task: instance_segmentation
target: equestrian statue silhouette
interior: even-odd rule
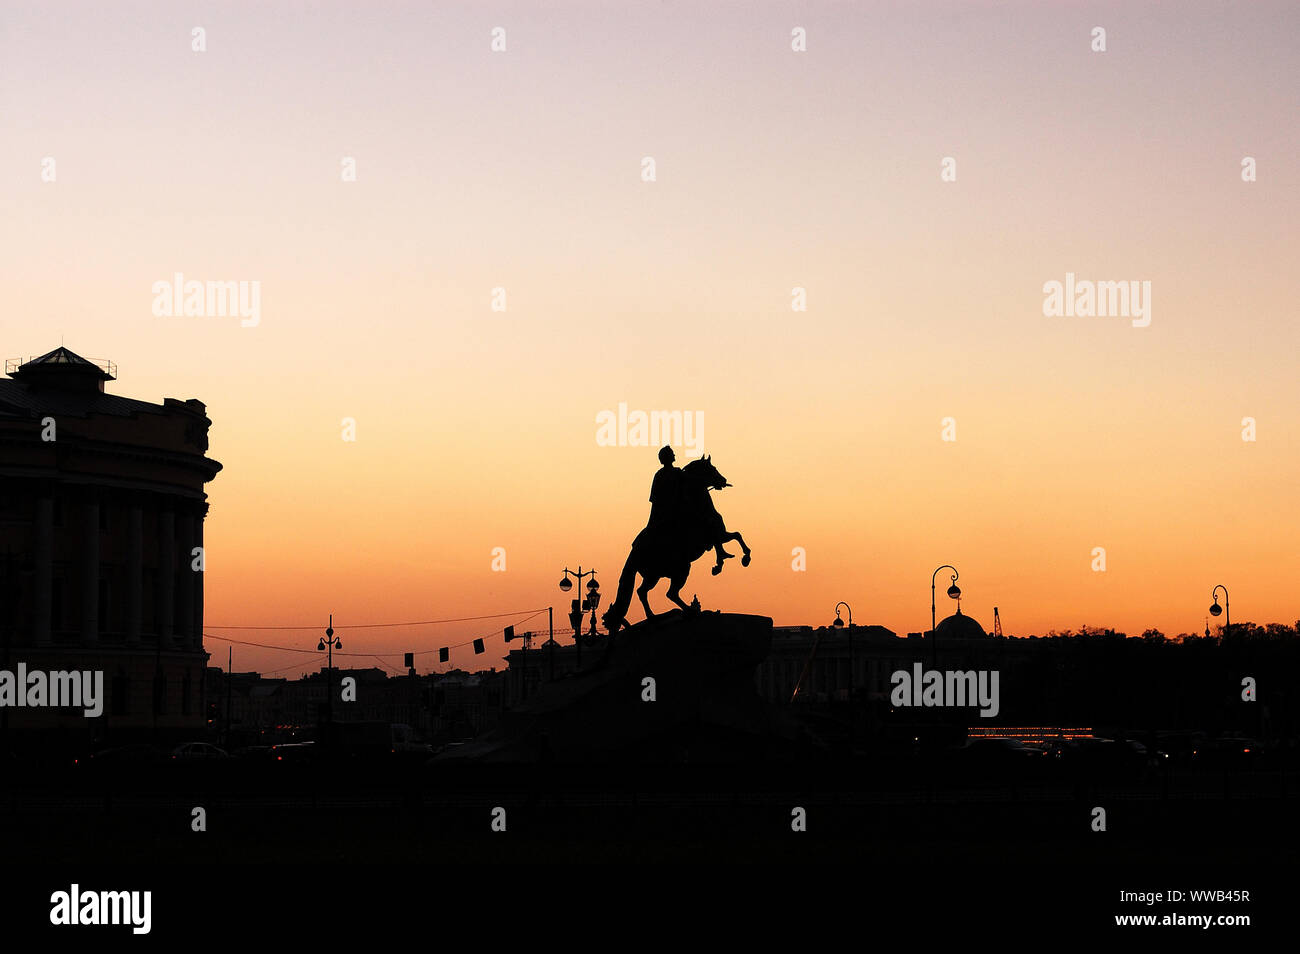
[[[691,564],[711,548],[715,550],[716,562],[711,572],[716,575],[721,572],[724,560],[734,556],[723,548],[725,543],[736,540],[743,549],[742,566],[749,566],[752,553],[739,532],[729,532],[712,502],[710,491],[731,486],[706,456],[692,461],[680,469],[673,466],[674,455],[670,447],[664,447],[658,456],[664,467],[656,474],[651,493],[652,510],[648,524],[637,536],[619,579],[617,594],[602,619],[611,636],[629,625],[625,617],[629,608],[637,574],[643,579],[636,592],[644,607],[647,619],[654,616],[647,598],[650,590],[665,576],[670,580],[667,597],[684,611],[692,609],[680,598],[680,590],[687,580]]]

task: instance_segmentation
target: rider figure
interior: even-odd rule
[[[658,456],[662,466],[653,479],[650,498],[652,505],[648,526],[656,528],[659,532],[682,532],[676,528],[683,528],[689,515],[682,513],[685,503],[682,498],[682,470],[674,466],[675,456],[671,446],[663,446]],[[723,548],[720,541],[714,544],[717,565],[711,569],[714,575],[720,573],[724,560],[734,556]]]
[[[662,528],[674,522],[680,515],[682,470],[674,466],[675,454],[670,446],[665,446],[659,452],[658,456],[662,466],[653,479],[649,500],[652,504],[651,512],[648,524],[653,527]]]

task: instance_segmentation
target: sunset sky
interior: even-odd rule
[[[225,469],[208,488],[206,632],[314,649],[317,632],[225,630],[222,626],[335,624],[347,650],[391,654],[460,642],[514,620],[349,633],[348,624],[482,615],[552,605],[566,627],[562,569],[596,566],[608,602],[632,539],[645,522],[657,448],[599,446],[595,417],[620,406],[701,413],[704,451],[735,486],[713,496],[729,528],[743,531],[755,561],[713,577],[701,559],[683,590],[708,608],[769,615],[779,624],[826,624],[844,599],[858,622],[905,632],[929,628],[930,573],[945,562],[960,568],[964,610],[990,628],[995,604],[1010,635],[1092,626],[1200,633],[1215,583],[1230,587],[1233,621],[1294,623],[1300,615],[1297,223],[1300,219],[1300,8],[1293,3],[688,3],[7,3],[0,27],[0,337],[10,358],[59,346],[119,364],[111,392],[141,399],[200,398],[213,422],[210,453]],[[187,279],[261,282],[260,322],[244,328],[237,317],[156,317],[151,287],[180,271]],[[1151,319],[1043,316],[1044,283],[1078,279],[1151,282]],[[236,646],[236,670],[293,665],[291,654]],[[499,640],[480,658],[458,649],[454,666],[502,666]],[[807,288],[807,312],[791,311],[793,287]],[[956,159],[957,181],[940,181],[943,157]],[[214,664],[226,665],[226,643],[207,641]],[[1242,158],[1255,157],[1258,181],[1242,181]],[[1093,27],[1106,28],[1106,52],[1091,51]],[[492,288],[505,287],[507,311],[492,311]],[[344,156],[356,159],[356,182],[341,181]],[[642,157],[654,157],[657,181],[642,181]],[[492,571],[492,548],[506,549],[506,572]],[[806,29],[807,51],[791,50],[793,28]],[[506,51],[491,50],[493,27],[505,28]],[[1093,571],[1093,548],[1106,548],[1106,572]],[[1256,419],[1257,440],[1242,441],[1244,417]],[[793,548],[805,548],[807,571],[792,570]]]

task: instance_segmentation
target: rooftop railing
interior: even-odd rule
[[[34,355],[26,357],[10,358],[5,360],[5,374],[10,376],[21,367],[42,356]],[[105,359],[86,359],[115,380],[117,376],[117,365],[112,361]],[[53,361],[49,366],[75,366]]]

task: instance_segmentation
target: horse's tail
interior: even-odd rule
[[[619,578],[616,596],[608,609],[602,618],[608,632],[612,635],[627,624],[625,617],[634,591],[636,572],[634,558],[637,550],[634,544]]]

